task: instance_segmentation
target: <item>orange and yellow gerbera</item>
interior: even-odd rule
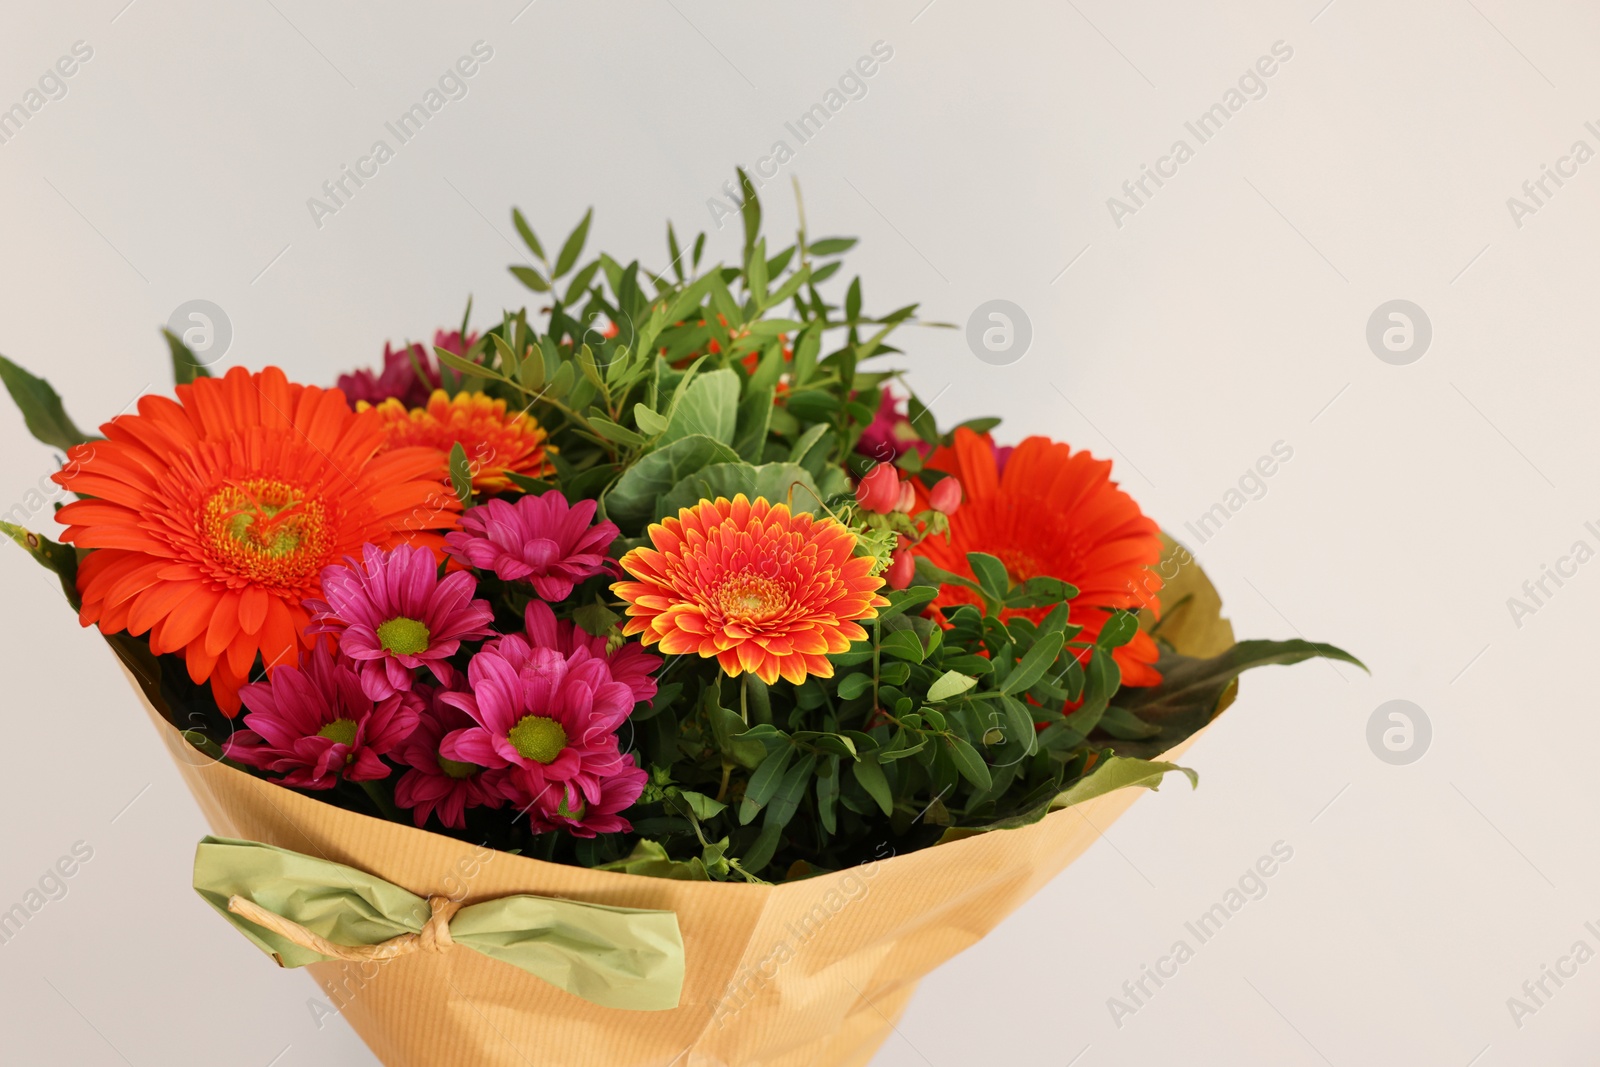
[[[390,398],[375,407],[383,422],[390,450],[416,446],[429,446],[448,454],[456,443],[461,443],[473,476],[473,488],[483,492],[501,492],[514,487],[506,472],[538,479],[554,471],[547,454],[556,450],[546,443],[548,434],[533,416],[523,411],[508,412],[506,401],[475,392],[460,392],[452,399],[442,390],[434,390],[425,406],[408,410],[398,398]]]
[[[1079,595],[1071,601],[1069,622],[1084,627],[1076,640],[1093,641],[1099,636],[1110,608],[1159,610],[1160,576],[1149,569],[1160,560],[1161,546],[1158,526],[1110,479],[1111,463],[1042,436],[1028,437],[1001,459],[990,437],[957,428],[953,447],[941,448],[928,457],[924,466],[959,477],[967,499],[950,519],[950,538],[928,537],[913,550],[945,570],[972,578],[967,552],[985,552],[1001,560],[1014,584],[1039,576],[1057,577],[1079,588]],[[1113,652],[1125,686],[1155,685],[1162,678],[1153,666],[1159,653],[1153,639],[1141,631],[1131,642]],[[979,602],[969,590],[948,584],[934,602],[934,607]],[[1046,607],[1005,611],[1004,616],[1023,615],[1038,621],[1051,610]]]
[[[219,706],[231,716],[239,707],[237,692],[260,654],[265,667],[295,662],[310,618],[300,602],[320,590],[319,571],[369,542],[384,547],[401,542],[424,543],[441,555],[443,537],[430,531],[455,527],[459,504],[445,486],[444,462],[436,449],[399,449],[376,455],[385,440],[379,416],[353,412],[340,391],[291,384],[276,367],[253,374],[236,367],[222,379],[203,379],[176,388],[177,398],[141,397],[136,414],[119,416],[100,428],[107,439],[74,447],[54,480],[84,498],[61,507],[57,517],[67,527],[61,540],[91,551],[79,564],[80,621],[106,633],[145,634],[155,654],[180,653],[195,683],[210,681]]]
[[[826,678],[834,674],[828,656],[867,636],[857,620],[872,619],[887,601],[876,593],[885,580],[872,574],[873,559],[854,555],[856,537],[852,531],[830,518],[819,519],[758,497],[753,503],[743,495],[702,502],[648,527],[652,547],[636,547],[622,558],[621,565],[636,581],[620,581],[611,588],[628,603],[625,635],[640,634],[643,645],[659,644],[663,653],[715,656],[728,676],[749,672],[771,685],[781,677],[797,685],[809,675]]]

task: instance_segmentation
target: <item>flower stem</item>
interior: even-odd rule
[[[366,780],[359,783],[362,788],[384,818],[397,822],[401,821],[400,814],[389,796],[377,780]]]

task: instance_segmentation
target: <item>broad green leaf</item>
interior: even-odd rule
[[[760,497],[774,504],[788,504],[794,513],[820,511],[821,496],[810,476],[804,469],[788,463],[770,463],[758,467],[742,462],[712,464],[683,479],[661,498],[662,514],[675,515],[680,508],[692,506],[702,500],[713,500],[720,496],[731,499],[742,492],[752,501]]]
[[[781,826],[787,825],[793,818],[813,776],[818,757],[816,753],[809,753],[789,768],[766,808],[766,820],[768,824],[775,823]]]
[[[634,408],[634,416],[636,424],[643,433],[649,437],[654,437],[660,434],[666,429],[668,424],[665,418],[643,403],[637,403]]]
[[[0,355],[0,379],[23,414],[27,428],[36,439],[64,452],[75,445],[96,439],[78,429],[64,411],[61,398],[46,381],[33,375],[8,359]]]
[[[853,673],[845,677],[838,686],[838,697],[844,701],[854,699],[864,694],[872,688],[872,676],[867,673]]]
[[[726,809],[727,805],[701,793],[688,790],[680,790],[674,799],[681,801],[684,807],[688,808],[698,820],[705,821],[713,818]]]
[[[973,688],[977,683],[977,679],[953,670],[947,670],[928,688],[927,699],[931,702],[939,702],[961,694]]]
[[[706,436],[691,434],[645,455],[625,471],[605,495],[607,516],[629,530],[662,516],[656,505],[659,497],[689,475],[712,464],[737,462],[737,456],[728,446]]]
[[[968,552],[967,559],[970,567],[981,588],[994,600],[1003,600],[1009,592],[1010,586],[1009,576],[1002,562],[994,556],[979,552]]]
[[[740,384],[738,372],[727,367],[698,374],[689,384],[672,411],[668,425],[659,443],[664,444],[695,434],[703,435],[725,444],[731,444],[736,429]]]
[[[883,635],[879,648],[883,654],[913,663],[922,663],[925,651],[922,643],[916,633],[909,629],[898,629]]]

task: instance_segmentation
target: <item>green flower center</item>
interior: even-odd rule
[[[437,755],[437,763],[440,770],[448,777],[459,780],[470,778],[481,770],[478,765],[466,762],[451,760],[441,755]]]
[[[427,626],[420,621],[401,616],[387,620],[378,626],[376,632],[382,647],[389,652],[402,655],[413,655],[422,653],[428,649],[431,635]]]
[[[568,738],[562,726],[553,719],[541,716],[525,716],[509,732],[508,737],[514,748],[524,757],[546,765],[552,763],[566,747]]]
[[[562,796],[557,805],[557,814],[562,817],[579,821],[583,819],[586,812],[586,805],[580,798],[577,802],[575,810],[568,807],[564,791]]]
[[[357,732],[357,723],[353,720],[345,718],[338,718],[320,728],[317,735],[348,746],[354,744]]]

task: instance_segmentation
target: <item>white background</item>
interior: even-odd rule
[[[959,324],[992,297],[1023,306],[1035,331],[1027,356],[1001,369],[977,361],[959,330],[908,332],[904,366],[941,421],[1003,413],[1010,438],[1043,432],[1114,459],[1125,486],[1209,568],[1241,636],[1310,636],[1351,648],[1374,673],[1317,663],[1249,675],[1238,703],[1188,756],[1203,784],[1146,797],[1080,861],[985,941],[930,977],[876,1062],[886,1065],[1037,1064],[1577,1064],[1594,1062],[1600,963],[1590,962],[1518,1026],[1506,1002],[1600,920],[1591,754],[1600,738],[1589,674],[1600,563],[1587,564],[1517,626],[1506,604],[1596,521],[1594,308],[1600,161],[1582,168],[1518,226],[1505,202],[1600,120],[1599,12],[1587,5],[1489,0],[971,4],[950,0],[762,6],[671,0],[600,6],[557,0],[331,6],[300,0],[9,5],[0,17],[0,106],[9,106],[80,39],[94,55],[0,152],[0,351],[52,379],[80,424],[91,427],[171,379],[157,328],[184,300],[209,298],[227,311],[235,336],[225,364],[274,364],[314,382],[458,319],[468,294],[487,315],[528,297],[503,267],[517,256],[508,207],[519,204],[550,246],[593,204],[592,246],[664,266],[664,220],[692,234],[735,164],[751,165],[878,40],[894,56],[763,191],[776,234],[794,225],[788,177],[800,177],[813,233],[862,236],[851,262],[877,311],[920,299],[929,318]],[[0,551],[5,724],[0,910],[81,839],[95,855],[0,954],[0,1025],[7,1063],[323,1065],[373,1062],[343,1022],[314,1025],[307,978],[277,971],[192,896],[186,878],[201,818],[108,655],[21,552]],[[307,203],[479,39],[494,57],[339,213],[314,226]],[[1106,1001],[1157,959],[1278,840],[1294,858],[1136,1013],[1115,1023]],[[1266,86],[1119,228],[1106,201],[1159,157],[1278,40],[1294,49]],[[1416,302],[1432,320],[1432,346],[1410,366],[1380,362],[1364,339],[1369,314],[1396,297]],[[1369,750],[1366,725],[1377,705],[1399,697],[1425,709],[1434,737],[1420,762],[1391,767]],[[1,417],[0,509],[46,510],[29,494],[54,461],[9,412]],[[1185,530],[1280,440],[1294,456],[1204,545]],[[733,223],[710,238],[716,256],[736,250]]]

